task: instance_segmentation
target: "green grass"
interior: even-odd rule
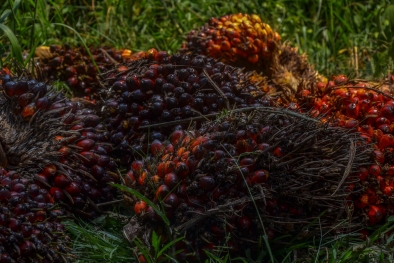
[[[0,23],[7,25],[16,36],[22,49],[30,49],[39,45],[60,44],[66,42],[73,44],[82,44],[78,34],[61,24],[66,25],[76,30],[88,45],[98,46],[102,44],[119,47],[126,47],[135,51],[153,48],[174,52],[178,50],[187,32],[202,25],[211,17],[240,12],[260,14],[266,22],[281,33],[283,39],[299,47],[300,51],[308,53],[310,61],[322,73],[328,76],[342,72],[367,77],[381,77],[392,70],[392,58],[394,54],[394,47],[392,42],[394,25],[394,7],[383,1],[366,0],[362,1],[346,0],[327,1],[319,0],[236,1],[200,0],[191,1],[179,0],[144,0],[140,1],[130,0],[95,0],[91,1],[81,0],[24,0],[3,22],[0,18]],[[9,33],[3,33],[0,37],[0,52],[7,49],[10,37]],[[0,13],[14,5],[15,0],[6,0]]]
[[[42,45],[59,44],[67,42],[73,45],[85,45],[92,46],[104,45],[131,49],[135,51],[146,50],[153,47],[174,53],[179,49],[188,31],[195,29],[207,22],[209,18],[237,12],[260,14],[264,20],[280,33],[283,39],[298,47],[300,51],[308,54],[310,62],[323,74],[328,76],[341,73],[368,78],[380,78],[393,71],[394,45],[394,6],[387,1],[324,0],[271,0],[267,1],[255,0],[246,1],[192,0],[50,0],[5,0],[0,2],[0,58],[8,51],[12,51],[1,63],[5,63],[12,58],[23,63],[21,50],[30,50],[29,56],[33,55],[35,47]],[[274,248],[272,252],[276,262],[296,262],[302,252],[306,262],[393,262],[393,234],[385,237],[384,232],[394,228],[392,221],[375,231],[369,240],[365,242],[349,236],[338,236],[334,239],[319,237],[315,240],[301,242],[297,241],[280,249]],[[134,262],[136,244],[131,246],[121,233],[123,222],[113,217],[102,217],[92,223],[76,222],[68,222],[67,227],[73,240],[72,248],[80,263],[95,262]],[[230,259],[226,253],[210,256],[209,262],[269,262],[270,254],[262,246],[262,253],[258,259],[249,257],[234,259]],[[152,242],[154,250],[144,250],[154,263],[164,245],[160,246],[155,238]]]

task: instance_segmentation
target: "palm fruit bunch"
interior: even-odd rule
[[[325,78],[318,74],[308,62],[306,55],[299,54],[298,49],[286,43],[281,43],[279,34],[271,29],[269,25],[262,22],[262,20],[258,15],[236,14],[223,16],[219,18],[211,18],[209,22],[203,26],[198,30],[192,30],[187,37],[187,41],[180,50],[183,53],[193,52],[197,54],[203,54],[218,59],[223,62],[230,65],[245,68],[249,71],[257,71],[252,75],[256,80],[260,80],[264,77],[268,78],[267,82],[275,87],[276,92],[284,93],[281,98],[284,102],[295,101],[293,94],[303,89],[309,89],[313,85]]]
[[[64,81],[70,88],[73,92],[73,97],[81,97],[93,103],[100,98],[100,87],[97,75],[100,72],[104,72],[114,65],[131,60],[133,57],[131,50],[126,49],[118,50],[111,48],[89,48],[92,58],[84,47],[73,48],[66,43],[63,47],[56,45],[38,47],[35,52],[36,60],[36,66],[38,66],[43,78],[52,81],[57,80]]]
[[[67,208],[86,216],[92,216],[96,214],[98,209],[94,204],[113,200],[113,190],[107,186],[109,182],[118,182],[117,165],[109,156],[112,150],[109,134],[94,111],[86,108],[82,103],[73,101],[65,97],[64,93],[55,91],[51,86],[32,78],[26,73],[19,73],[17,78],[5,74],[1,76],[0,113],[0,165],[10,172],[15,172],[22,178],[34,180],[39,186],[46,189],[55,203],[67,205]]]
[[[273,57],[273,53],[277,50],[277,43],[280,39],[280,35],[276,32],[267,24],[262,22],[262,19],[257,15],[240,14],[225,15],[219,18],[211,18],[209,22],[203,26],[198,30],[192,30],[187,37],[187,43],[183,45],[182,51],[192,51],[201,54],[217,58],[222,58],[223,62],[234,63],[239,63],[239,66],[247,65],[245,66],[253,65],[260,62],[269,60]]]
[[[230,66],[211,58],[202,55],[182,54],[169,55],[165,52],[152,49],[146,52],[145,58],[120,65],[101,75],[101,83],[108,87],[108,92],[102,114],[107,116],[105,123],[107,129],[111,134],[110,142],[116,147],[115,155],[121,158],[123,164],[130,163],[134,157],[150,147],[149,142],[156,140],[163,140],[176,128],[184,128],[193,123],[199,124],[211,115],[219,114],[220,111],[238,108],[268,106],[272,103],[270,97],[263,97],[266,93],[261,88],[250,81],[248,74],[243,73],[241,69]],[[178,123],[169,128],[165,126],[174,122]]]
[[[181,236],[185,237],[175,248],[181,252],[177,255],[179,261],[197,262],[205,258],[205,250],[210,252],[228,249],[230,254],[240,255],[248,248],[256,252],[260,237],[266,233],[270,238],[285,235],[292,237],[299,235],[306,237],[317,235],[322,231],[331,230],[333,226],[341,222],[347,230],[359,227],[360,220],[347,221],[346,197],[353,191],[351,186],[358,183],[358,178],[355,174],[361,164],[370,162],[372,149],[357,133],[348,133],[346,129],[331,126],[318,120],[287,109],[261,107],[248,114],[242,113],[232,113],[211,122],[207,122],[199,129],[175,130],[165,142],[153,141],[151,147],[147,153],[148,157],[133,161],[124,179],[127,186],[143,195],[147,199],[140,199],[132,195],[127,198],[134,200],[135,215],[125,227],[125,232],[129,239],[139,237],[149,245],[152,230],[160,234],[163,240]],[[148,198],[155,206],[145,203]],[[352,162],[348,162],[351,155]]]
[[[53,203],[53,198],[45,187],[41,187],[34,179],[29,179],[21,176],[17,173],[13,171],[8,172],[3,168],[0,167],[0,182],[1,180],[0,192],[0,262],[4,263],[51,262],[68,262],[65,258],[70,256],[68,245],[70,241],[68,237],[64,232],[64,227],[61,223],[61,219],[66,216],[65,211],[57,206]]]
[[[389,79],[379,83],[348,80],[345,75],[336,75],[327,83],[320,82],[310,90],[303,90],[297,95],[298,103],[291,106],[309,112],[313,116],[324,115],[323,121],[329,122],[333,126],[348,128],[357,133],[368,143],[374,146],[372,162],[366,163],[353,175],[357,176],[362,185],[362,190],[349,196],[347,201],[355,207],[356,211],[367,219],[369,225],[383,223],[389,216],[394,214],[393,196],[394,192],[394,141],[393,137],[394,127],[392,123],[394,119],[394,98],[390,93],[390,88],[392,84]]]

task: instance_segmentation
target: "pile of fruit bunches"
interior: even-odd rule
[[[37,79],[22,69],[17,73],[5,69],[1,72],[0,127],[1,204],[0,223],[1,262],[61,262],[70,252],[67,246],[69,241],[60,220],[69,213],[77,213],[90,219],[102,211],[94,204],[112,201],[116,192],[107,183],[123,182],[153,202],[153,207],[135,196],[125,195],[125,199],[134,206],[135,215],[127,226],[134,229],[128,237],[149,237],[152,230],[161,235],[164,241],[170,239],[169,229],[186,237],[177,246],[180,260],[199,260],[205,257],[205,250],[212,252],[224,247],[236,256],[266,233],[271,238],[287,234],[301,234],[312,219],[323,214],[321,227],[329,229],[338,220],[346,218],[343,210],[352,209],[354,217],[347,225],[352,230],[383,223],[394,211],[391,197],[394,191],[393,138],[394,103],[389,88],[392,83],[388,80],[379,86],[369,82],[351,81],[341,74],[329,80],[318,74],[297,49],[281,42],[279,34],[255,15],[236,14],[213,19],[198,30],[191,31],[178,55],[154,49],[134,54],[128,49],[94,48],[89,49],[60,46],[42,47],[37,59]],[[75,96],[71,99],[48,85],[55,80],[65,81]],[[307,236],[319,235],[313,223]],[[121,179],[117,168],[128,170]]]

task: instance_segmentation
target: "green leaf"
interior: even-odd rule
[[[388,20],[391,30],[392,34],[394,33],[394,5],[388,5],[384,13],[385,18]]]
[[[21,0],[15,0],[12,10],[14,14],[15,13],[19,7],[19,6],[21,2]]]
[[[179,237],[181,238],[178,238],[170,242],[163,247],[159,252],[157,256],[157,257],[161,257],[159,256],[161,255],[170,247],[174,244],[182,240],[183,239],[185,238],[183,237]]]
[[[219,263],[222,263],[223,262],[220,258],[208,251],[204,249],[204,251],[211,260],[213,259],[214,260]]]
[[[19,43],[16,37],[9,27],[4,24],[0,24],[0,28],[5,34],[8,38],[10,40],[12,53],[14,57],[19,63],[23,64],[23,60],[22,53]]]
[[[134,195],[140,199],[144,201],[155,210],[155,211],[163,220],[169,227],[170,224],[169,220],[166,216],[155,204],[146,197],[137,191],[133,189],[126,187],[122,185],[116,184],[110,184],[113,186],[119,188],[119,189]]]
[[[156,254],[159,250],[160,242],[161,237],[157,236],[156,232],[154,231],[153,230],[152,237],[152,245],[154,249],[154,250]]]
[[[0,23],[4,23],[4,22],[8,17],[11,12],[11,11],[10,9],[6,9],[2,14],[0,17]]]

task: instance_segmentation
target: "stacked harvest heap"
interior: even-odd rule
[[[89,51],[92,56],[92,58],[84,47],[76,48],[72,48],[66,44],[63,47],[55,45],[48,47],[43,46],[36,49],[36,66],[39,67],[40,72],[45,79],[53,81],[58,80],[66,82],[73,92],[74,97],[81,97],[96,104],[96,100],[100,98],[100,87],[97,76],[98,72],[105,72],[111,67],[119,63],[129,61],[134,59],[131,51],[126,49],[122,50],[117,50],[109,48],[90,48]]]
[[[136,215],[125,229],[130,238],[141,237],[149,245],[151,231],[159,232],[164,240],[171,239],[171,234],[186,237],[178,246],[182,251],[178,256],[179,260],[199,261],[206,256],[204,250],[212,251],[228,248],[230,253],[242,253],[247,248],[252,248],[257,253],[259,238],[266,233],[271,237],[287,234],[293,235],[313,236],[331,229],[339,223],[348,230],[357,228],[360,221],[350,222],[346,204],[350,185],[360,188],[357,176],[347,176],[358,171],[359,164],[370,162],[372,150],[358,134],[348,133],[345,129],[332,127],[317,120],[288,110],[263,107],[249,114],[233,114],[212,122],[207,122],[200,129],[185,131],[178,130],[171,135],[169,141],[153,141],[149,153],[149,158],[134,161],[125,179],[127,185],[141,193],[155,204],[155,210],[142,200],[136,200],[134,208]],[[157,210],[162,211],[162,218],[157,214]]]
[[[2,233],[3,237],[0,241],[3,248],[2,256],[11,258],[9,262],[41,262],[58,262],[67,251],[58,249],[62,242],[56,239],[57,228],[62,229],[57,216],[65,213],[63,204],[68,204],[72,211],[90,217],[97,213],[96,203],[113,200],[112,191],[106,183],[118,181],[117,164],[109,157],[112,147],[108,142],[109,136],[96,113],[89,109],[85,109],[81,103],[70,101],[60,92],[56,92],[49,86],[28,76],[21,72],[17,78],[6,74],[1,74],[0,115],[0,166],[6,169],[2,171],[1,201],[3,206],[0,214],[1,224],[5,229]],[[43,229],[37,228],[44,219],[46,225]],[[7,227],[11,229],[12,233],[8,232]],[[8,239],[7,234],[12,234]]]

